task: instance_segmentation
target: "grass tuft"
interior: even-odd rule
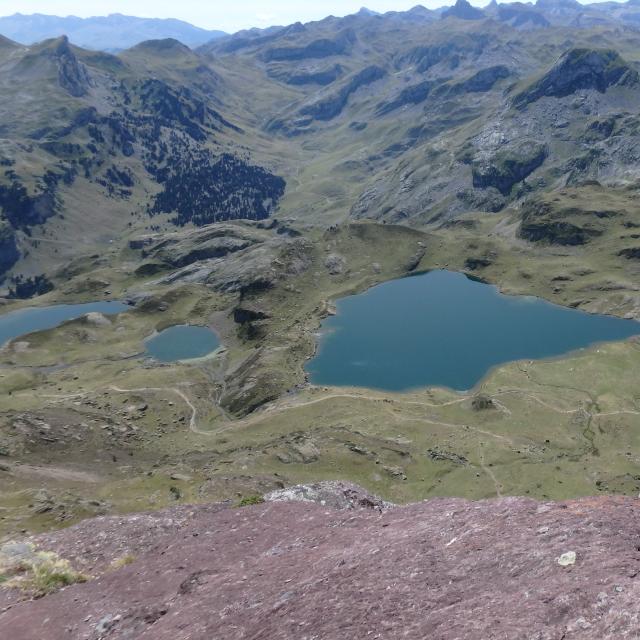
[[[110,565],[110,570],[116,570],[129,565],[135,562],[136,558],[133,554],[127,553],[121,557],[113,560]]]
[[[243,507],[261,504],[265,502],[264,498],[260,495],[253,495],[242,498],[239,502],[237,506],[239,507]]]
[[[72,568],[68,560],[61,558],[54,552],[37,551],[32,545],[30,552],[14,559],[0,557],[0,585],[5,588],[15,588],[26,592],[35,597],[41,597],[54,592],[66,586],[87,581],[88,577]]]

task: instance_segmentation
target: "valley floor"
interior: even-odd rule
[[[640,492],[640,402],[635,383],[640,375],[640,342],[607,343],[551,361],[523,361],[497,367],[469,394],[433,388],[404,393],[384,393],[362,389],[317,387],[306,383],[302,366],[315,349],[314,333],[336,297],[406,273],[408,263],[415,270],[441,266],[462,270],[469,252],[466,232],[427,234],[399,227],[359,223],[305,239],[305,268],[284,272],[271,288],[242,298],[209,285],[160,276],[141,278],[140,257],[114,252],[108,264],[70,279],[63,288],[37,301],[89,299],[88,281],[108,282],[115,298],[146,291],[134,309],[105,324],[93,324],[85,318],[12,342],[0,355],[0,387],[4,397],[0,422],[0,471],[4,488],[0,500],[0,535],[5,537],[67,525],[92,515],[157,509],[179,502],[238,501],[288,485],[327,479],[352,480],[398,504],[436,496],[479,498],[524,495],[542,499],[561,499],[604,493],[636,495]],[[487,235],[493,262],[481,274],[509,291],[538,294],[558,272],[577,273],[585,256],[570,251],[542,257],[504,237]],[[142,340],[154,331],[179,322],[212,324],[225,347],[210,357],[189,363],[159,364],[143,359]],[[570,276],[546,294],[552,300],[565,303],[582,294],[584,309],[636,314],[637,294],[618,272],[619,286],[608,291],[596,284],[608,279],[606,264],[597,275]],[[255,277],[247,254],[228,257],[213,273],[220,279],[239,262],[250,265],[242,277]],[[277,241],[271,261],[282,262],[296,240]],[[335,273],[335,256],[344,257],[343,268]]]

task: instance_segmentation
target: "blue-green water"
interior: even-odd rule
[[[337,314],[323,322],[318,352],[305,368],[314,384],[367,387],[396,391],[425,386],[444,386],[459,390],[469,390],[495,365],[521,359],[538,359],[561,355],[597,342],[621,340],[640,333],[640,323],[607,316],[589,314],[551,304],[536,298],[501,295],[495,287],[471,280],[462,274],[446,271],[434,271],[385,283],[360,294],[337,301]]]
[[[0,315],[0,346],[8,341],[29,333],[53,328],[69,320],[74,319],[91,312],[98,312],[104,314],[115,314],[130,308],[125,304],[115,301],[104,301],[91,303],[68,305],[58,305],[46,307],[39,307],[27,308]]]
[[[207,327],[187,325],[176,325],[161,332],[146,342],[147,354],[158,361],[165,362],[171,362],[196,358],[205,356],[216,350],[220,344],[217,335]]]

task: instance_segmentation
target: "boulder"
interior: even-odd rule
[[[268,502],[309,502],[339,510],[370,509],[381,511],[395,506],[372,494],[352,483],[337,481],[325,481],[308,485],[298,485],[273,491],[265,495],[264,499]]]

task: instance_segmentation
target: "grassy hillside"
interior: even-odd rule
[[[64,38],[30,47],[0,41],[2,137],[0,141],[0,246],[5,290],[40,274],[51,291],[27,301],[4,300],[3,308],[109,298],[130,299],[136,306],[107,323],[83,319],[14,341],[0,350],[0,475],[6,488],[0,497],[0,534],[58,526],[94,513],[134,511],[186,500],[238,500],[281,485],[321,478],[350,479],[399,502],[437,495],[489,496],[515,494],[559,498],[605,492],[636,494],[640,491],[636,430],[640,409],[633,385],[640,364],[637,341],[601,346],[552,361],[513,363],[490,372],[477,388],[463,395],[436,388],[401,394],[312,386],[305,381],[304,362],[315,352],[315,333],[337,298],[415,271],[447,267],[496,284],[505,292],[534,295],[587,311],[640,318],[639,270],[637,33],[615,17],[584,29],[525,16],[462,19],[419,12],[381,16],[367,14],[232,36],[193,51],[174,40],[146,42],[116,56],[77,49]],[[208,324],[217,330],[225,347],[201,362],[162,365],[144,358],[144,339],[155,331],[180,322]]]

